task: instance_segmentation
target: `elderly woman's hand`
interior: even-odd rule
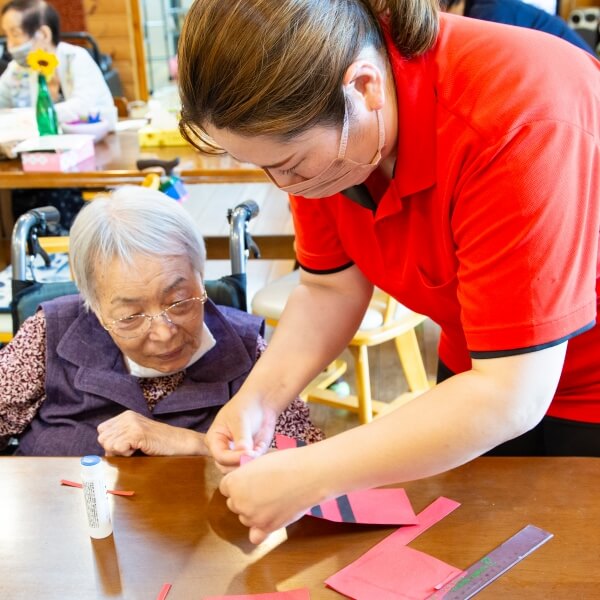
[[[131,410],[128,410],[98,425],[98,441],[105,451],[106,456],[130,456],[139,450],[147,455],[154,456],[181,455],[207,455],[208,451],[204,441],[204,434],[188,429],[167,425],[147,418]]]

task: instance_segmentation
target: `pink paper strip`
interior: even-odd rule
[[[396,538],[406,545],[425,531],[459,507],[460,503],[444,497],[439,497],[417,515],[418,524],[410,526],[402,527],[390,535],[385,539]]]
[[[164,583],[157,597],[157,600],[165,600],[172,586],[170,583]]]
[[[363,524],[390,525],[415,525],[418,521],[405,490],[401,488],[376,488],[352,492],[340,498],[327,501],[322,503],[317,507],[317,511],[311,508],[306,514],[336,522],[353,522]],[[343,500],[342,505],[350,508],[353,518],[348,517],[340,512],[340,500]],[[320,510],[322,515],[314,514]]]
[[[461,571],[434,558],[411,549],[405,550],[407,544],[458,507],[459,503],[441,496],[417,515],[418,524],[400,528],[355,561],[327,579],[325,583],[337,591],[357,600],[386,600],[394,598],[425,598],[433,593],[436,585],[450,577],[459,575]],[[417,572],[424,574],[422,579]],[[424,586],[428,589],[423,593]]]
[[[298,440],[282,434],[275,434],[276,447],[278,450],[294,448],[298,447]]]
[[[107,492],[114,495],[125,496],[131,496],[136,493],[133,491],[111,490],[107,490]],[[62,485],[79,488],[83,487],[81,483],[75,482],[69,480],[61,479],[60,484]]]
[[[204,597],[203,600],[285,600],[310,600],[309,590],[306,588],[299,589],[281,592],[275,592],[259,594],[241,595],[229,595]]]

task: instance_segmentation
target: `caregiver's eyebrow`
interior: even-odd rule
[[[276,163],[268,165],[256,165],[260,168],[265,169],[278,168],[287,163],[296,155],[294,154],[293,154],[288,157]],[[228,154],[235,160],[239,162],[248,162],[246,161],[242,161],[234,156],[230,153]]]

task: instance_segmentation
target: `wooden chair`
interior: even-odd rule
[[[389,410],[389,406],[397,407],[427,390],[429,385],[415,332],[415,328],[427,318],[422,315],[414,313],[380,290],[376,289],[359,329],[349,344],[348,348],[353,357],[356,377],[356,396],[341,397],[328,387],[346,371],[347,365],[343,360],[337,359],[304,390],[302,397],[307,400],[349,410],[358,414],[361,423],[370,422],[377,413]],[[395,345],[410,391],[398,397],[389,404],[373,400],[371,391],[368,349],[392,340]],[[271,283],[257,293],[252,300],[252,313],[262,316],[270,326],[276,326],[290,293],[299,282],[299,272],[297,270]]]

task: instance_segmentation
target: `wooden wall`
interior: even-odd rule
[[[595,6],[600,7],[600,0],[560,0],[560,13],[563,18],[567,20],[570,13],[573,9],[578,7]]]
[[[110,55],[122,81],[126,98],[130,101],[139,99],[146,100],[148,96],[145,69],[145,62],[139,5],[137,0],[83,0],[83,4],[89,33],[97,40],[102,52]]]

